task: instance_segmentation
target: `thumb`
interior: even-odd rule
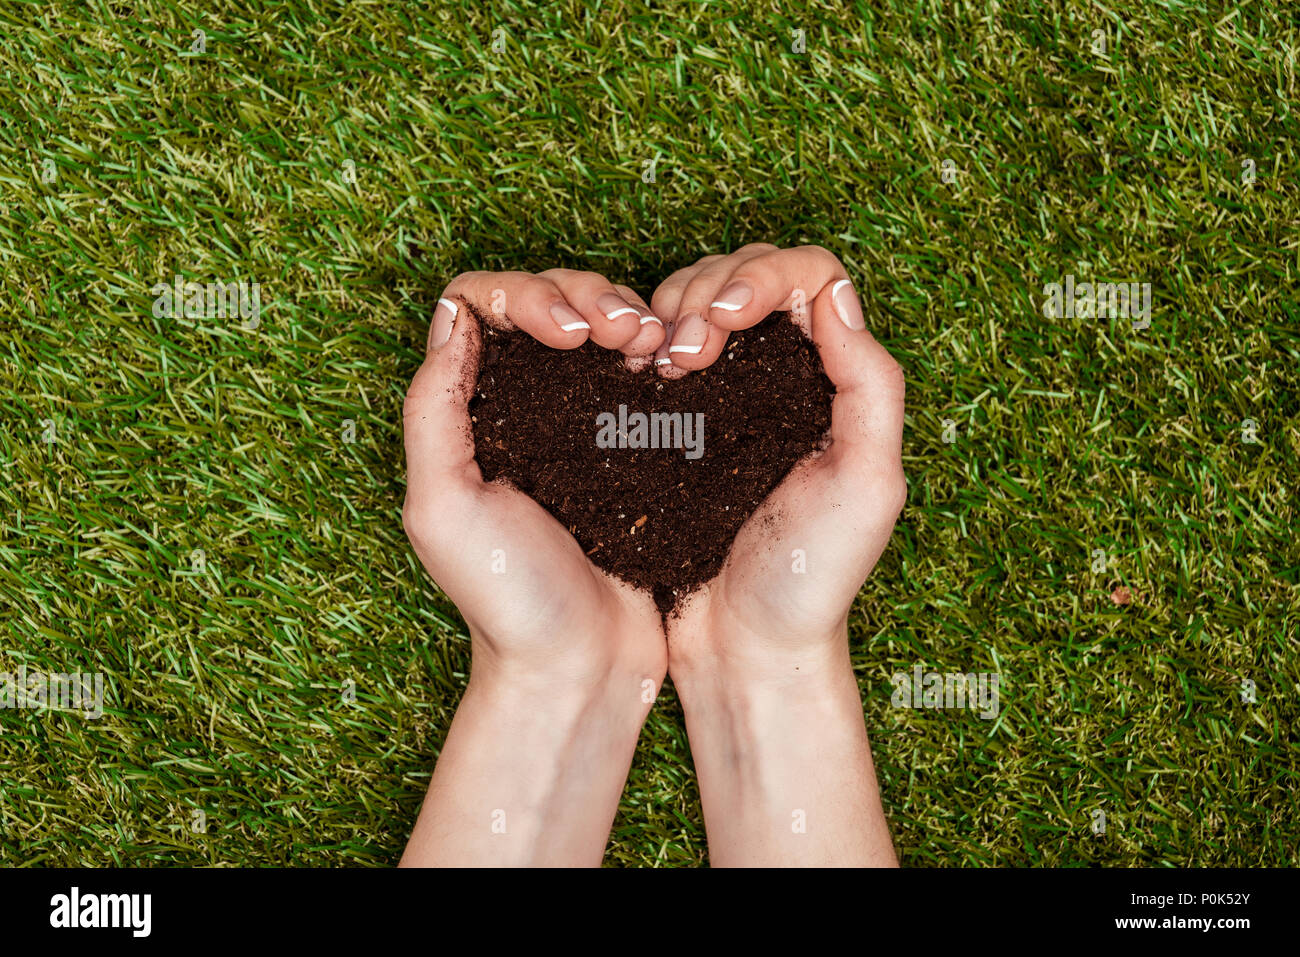
[[[445,497],[481,481],[474,461],[475,449],[468,408],[478,374],[481,338],[478,322],[464,299],[439,299],[431,326],[427,356],[411,382],[403,407],[403,428],[407,465],[407,512],[416,515],[426,514],[435,504],[435,495],[445,506]]]
[[[839,460],[837,467],[848,469],[855,477],[903,481],[901,456],[905,387],[902,368],[866,328],[861,306],[850,280],[843,279],[827,284],[813,302],[811,332],[827,375],[837,390],[832,404],[831,451]]]

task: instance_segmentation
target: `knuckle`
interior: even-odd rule
[[[444,288],[442,296],[448,298],[456,295],[460,290],[480,277],[484,274],[479,271],[466,271],[455,276]]]
[[[660,284],[660,288],[671,288],[684,285],[700,272],[706,263],[704,259],[678,269],[673,272]]]
[[[547,277],[543,275],[533,275],[524,280],[521,292],[521,297],[526,300],[538,299],[539,300],[553,297],[560,292],[552,277]]]
[[[906,504],[908,489],[907,481],[900,461],[896,470],[892,473],[887,486],[888,501],[889,507],[895,515],[901,512]]]
[[[806,245],[797,248],[793,251],[827,269],[842,269],[839,258],[831,251],[824,246],[816,245]]]
[[[630,287],[622,284],[614,284],[613,287],[616,293],[629,302],[635,304],[642,304],[643,301],[640,295]]]
[[[406,535],[414,544],[424,544],[428,539],[429,531],[433,526],[427,505],[421,503],[408,492],[402,509],[403,528]]]
[[[721,281],[725,277],[700,273],[694,277],[686,286],[683,292],[682,299],[683,306],[696,307],[702,301],[706,302],[711,300],[712,296],[717,290]]]
[[[576,291],[597,292],[605,291],[614,288],[608,279],[599,273],[592,271],[574,271],[564,278],[563,283],[565,287]]]
[[[882,366],[879,372],[883,385],[892,393],[896,393],[901,397],[905,394],[906,384],[904,371],[901,365],[891,356]]]
[[[469,491],[458,471],[449,470],[439,473],[440,479],[437,484],[409,485],[402,509],[403,528],[408,538],[416,547],[431,553],[461,549],[465,540],[466,530],[482,517],[479,496]]]
[[[419,396],[415,394],[409,389],[403,400],[402,413],[404,423],[415,415],[419,414],[421,401]]]
[[[408,423],[412,416],[428,414],[430,402],[429,385],[431,378],[431,364],[426,360],[417,370],[410,383],[403,398],[402,413],[404,423]],[[410,428],[408,424],[403,428]]]

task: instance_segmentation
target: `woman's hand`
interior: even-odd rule
[[[478,372],[481,334],[472,308],[498,328],[519,328],[550,347],[572,350],[589,340],[632,356],[651,354],[663,338],[663,326],[631,290],[614,286],[595,274],[555,270],[545,273],[470,273],[453,280],[436,306],[426,358],[408,390],[403,413],[409,484],[403,514],[406,531],[426,570],[461,611],[474,641],[474,667],[592,682],[616,662],[644,658],[654,662],[652,634],[661,630],[649,599],[594,567],[568,531],[529,496],[503,484],[483,482],[477,463],[468,408]]]
[[[853,601],[887,543],[907,493],[901,458],[904,388],[901,367],[865,328],[860,304],[842,265],[819,246],[785,250],[751,245],[728,257],[711,257],[670,277],[654,294],[654,308],[675,321],[674,337],[659,350],[672,359],[675,376],[709,365],[723,350],[729,331],[751,327],[773,311],[790,310],[812,338],[835,390],[828,447],[801,462],[740,530],[720,575],[688,604],[694,618],[706,610],[711,618],[753,638],[754,653],[770,652],[776,656],[838,641]],[[702,346],[700,352],[670,352],[683,337]]]
[[[670,337],[659,349],[660,373],[673,378],[706,367],[722,353],[729,331],[751,327],[773,311],[790,310],[812,338],[835,390],[828,446],[798,464],[742,527],[718,576],[688,598],[679,615],[668,622],[669,672],[683,701],[701,789],[713,863],[894,863],[894,857],[878,795],[857,685],[848,654],[847,619],[855,597],[887,543],[907,492],[901,461],[904,391],[902,369],[866,329],[856,294],[839,260],[818,246],[784,250],[761,244],[702,261],[669,277],[654,294],[652,308],[669,323]]]
[[[593,567],[568,531],[526,494],[499,483],[484,483],[477,464],[468,406],[478,375],[481,335],[475,311],[500,328],[517,327],[552,348],[573,349],[589,339],[636,359],[650,356],[663,339],[663,326],[635,293],[593,274],[556,270],[545,273],[470,273],[451,282],[435,310],[425,360],[408,390],[403,413],[409,485],[403,515],[407,533],[425,569],[459,609],[471,632],[472,676],[438,762],[428,796],[403,861],[407,864],[599,863],[640,729],[666,671],[666,640],[653,599]]]

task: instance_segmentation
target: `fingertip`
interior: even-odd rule
[[[708,366],[716,355],[709,355],[706,346],[709,341],[712,328],[706,319],[697,312],[692,312],[675,324],[674,332],[668,348],[668,356],[679,369],[694,370]]]
[[[661,320],[651,314],[640,317],[637,331],[630,342],[619,348],[625,355],[651,357],[666,340],[666,330]]]
[[[461,365],[466,361],[468,351],[478,348],[479,336],[478,321],[465,297],[455,295],[447,295],[438,299],[430,329],[428,354],[425,360],[436,368]]]
[[[897,363],[866,327],[856,295],[845,279],[828,285],[814,300],[811,319],[811,337],[817,347],[828,377],[840,390],[862,384],[881,384],[890,367],[897,367]],[[847,311],[848,321],[843,317]]]
[[[744,278],[733,278],[716,293],[709,306],[709,319],[726,328],[729,319],[743,316],[750,312],[749,308],[755,297],[755,287]]]
[[[865,321],[858,296],[850,280],[846,278],[835,281],[832,285],[830,298],[832,307],[836,315],[845,326],[852,331],[865,331]]]
[[[665,326],[665,337],[656,350],[653,361],[655,371],[662,379],[678,379],[685,375],[686,371],[674,365],[669,351],[676,328],[676,323],[670,321]]]

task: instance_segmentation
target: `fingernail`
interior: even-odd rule
[[[602,295],[597,299],[596,306],[606,317],[612,321],[627,315],[639,315],[639,311],[617,295],[607,293]]]
[[[849,280],[845,279],[837,282],[833,287],[831,299],[837,314],[846,327],[851,330],[858,331],[865,329],[865,321],[856,295]]]
[[[653,315],[648,315],[641,317],[639,324],[644,325],[648,323],[653,322],[663,326],[663,322],[657,317]]]
[[[563,332],[570,332],[581,329],[590,329],[590,325],[578,313],[565,303],[556,301],[550,308],[549,313]]]
[[[669,350],[670,355],[675,353],[690,354],[699,354],[708,336],[709,328],[708,324],[699,313],[690,313],[681,322],[677,324]]]
[[[439,298],[431,326],[429,341],[429,347],[434,350],[438,349],[449,341],[459,309],[458,303],[445,298]]]
[[[752,300],[753,290],[749,283],[743,280],[731,283],[723,290],[718,299],[711,304],[710,308],[732,312],[739,311]]]

